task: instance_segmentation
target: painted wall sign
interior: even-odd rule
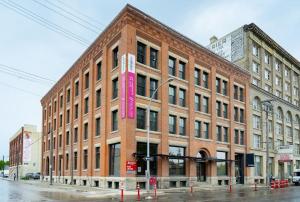
[[[134,119],[135,117],[135,55],[129,53],[128,56],[128,85],[127,102],[127,117],[130,119]]]
[[[126,54],[124,54],[123,56],[122,54],[121,61],[121,117],[122,119],[126,118]]]
[[[23,163],[29,163],[31,160],[31,144],[32,142],[31,137],[29,132],[24,132],[23,141]]]

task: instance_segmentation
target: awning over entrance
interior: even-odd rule
[[[213,157],[207,157],[201,158],[189,156],[179,156],[164,154],[153,154],[149,156],[152,157],[159,157],[169,159],[187,159],[192,160],[196,162],[206,162],[210,161],[221,162],[231,161],[235,161],[236,160],[224,159],[220,159]],[[146,154],[133,153],[132,155],[136,158],[146,158]]]

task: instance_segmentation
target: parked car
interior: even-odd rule
[[[29,179],[33,179],[33,173],[26,173],[25,177]]]
[[[295,170],[293,174],[292,181],[295,185],[299,185],[300,183],[300,170]]]
[[[33,179],[40,179],[40,172],[33,173],[33,177],[32,175]]]

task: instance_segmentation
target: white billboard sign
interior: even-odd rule
[[[31,143],[32,145],[31,134],[28,132],[24,132],[23,139],[23,162],[24,164],[28,164],[31,160]]]

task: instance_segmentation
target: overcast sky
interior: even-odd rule
[[[63,4],[58,0],[51,0],[51,2],[72,13],[73,15],[67,14],[73,21],[69,20],[37,3],[41,2],[49,8],[56,9],[46,0],[1,0],[0,2],[12,1],[18,5],[9,3],[16,7],[21,6],[50,21],[78,35],[90,43],[97,37],[101,31],[117,14],[125,5],[129,3],[199,43],[206,46],[209,42],[209,38],[213,35],[220,37],[246,24],[254,22],[296,58],[300,58],[300,42],[299,38],[300,32],[300,1],[267,1],[256,0],[246,1],[235,0],[227,1],[214,1],[210,0],[204,1],[197,0],[182,1],[176,0],[164,1],[160,0],[124,1],[111,0],[107,1],[87,0],[68,0]],[[0,4],[0,65],[7,65],[57,81],[84,51],[86,46],[58,34],[32,21]],[[40,99],[51,87],[51,82],[32,82],[4,73],[0,67],[0,90],[1,94],[0,105],[0,156],[4,155],[8,158],[9,137],[13,135],[23,124],[36,124],[40,130],[42,113]],[[86,22],[82,22],[86,27],[90,27],[90,23],[95,25],[91,28],[87,29],[74,23],[75,15],[84,18],[83,14],[92,17],[92,19],[85,18]],[[62,14],[62,10],[57,10]],[[73,7],[71,11],[69,6]]]

